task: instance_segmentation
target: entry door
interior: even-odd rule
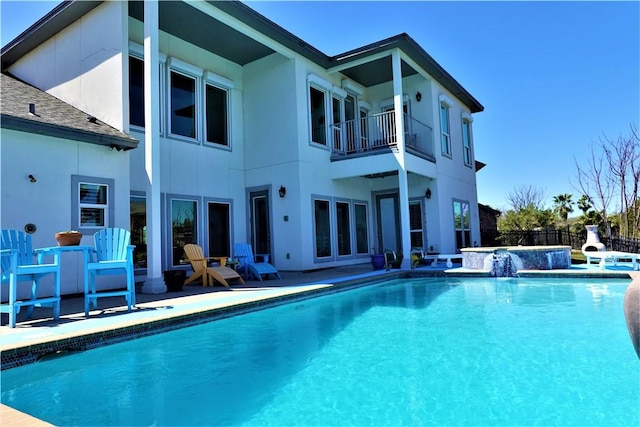
[[[266,189],[262,191],[250,192],[251,226],[251,243],[254,250],[254,254],[271,254],[269,206],[269,193]]]
[[[387,250],[395,250],[397,253],[401,248],[401,237],[399,219],[399,200],[397,194],[389,194],[385,195],[380,195],[376,196],[377,213],[378,243],[379,251]]]

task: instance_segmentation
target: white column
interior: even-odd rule
[[[396,129],[398,153],[396,155],[398,162],[398,175],[400,218],[400,224],[402,240],[402,250],[404,259],[401,267],[409,267],[411,264],[410,253],[411,249],[410,232],[408,178],[405,163],[405,141],[402,80],[400,51],[396,49],[392,53],[393,86],[394,98],[394,110],[396,117]]]
[[[160,131],[159,58],[158,39],[159,35],[158,12],[158,1],[144,0],[144,60],[145,126],[145,170],[147,178],[146,198],[147,248],[147,278],[142,288],[143,293],[151,294],[164,293],[167,289],[162,278],[162,264],[161,255],[162,251],[161,228],[160,177],[160,148],[159,139]]]

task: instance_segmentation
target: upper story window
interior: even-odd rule
[[[182,74],[172,70],[170,74],[170,129],[172,134],[193,138],[197,138],[196,127],[196,78]]]
[[[228,146],[229,144],[228,119],[228,91],[210,84],[205,84],[206,112],[206,142]]]
[[[129,124],[137,126],[144,127],[145,123],[145,111],[144,88],[144,64],[143,60],[133,56],[129,56]]]
[[[311,129],[311,141],[323,145],[327,145],[326,113],[326,92],[310,85],[309,89],[310,107]]]
[[[471,121],[463,115],[462,126],[463,151],[464,164],[468,166],[472,165],[471,135]]]
[[[450,135],[449,112],[449,106],[441,102],[440,107],[440,114],[441,136],[441,148],[442,154],[451,157],[451,144]]]

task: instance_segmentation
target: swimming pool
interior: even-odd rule
[[[446,279],[395,280],[338,294],[298,302],[0,372],[3,403],[57,425],[493,425],[640,425],[640,364],[631,346],[622,312],[622,296],[630,281],[611,279]]]

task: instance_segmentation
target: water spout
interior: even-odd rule
[[[512,261],[511,256],[507,251],[494,251],[491,260],[490,276],[495,277],[516,277],[516,269],[515,269]]]

